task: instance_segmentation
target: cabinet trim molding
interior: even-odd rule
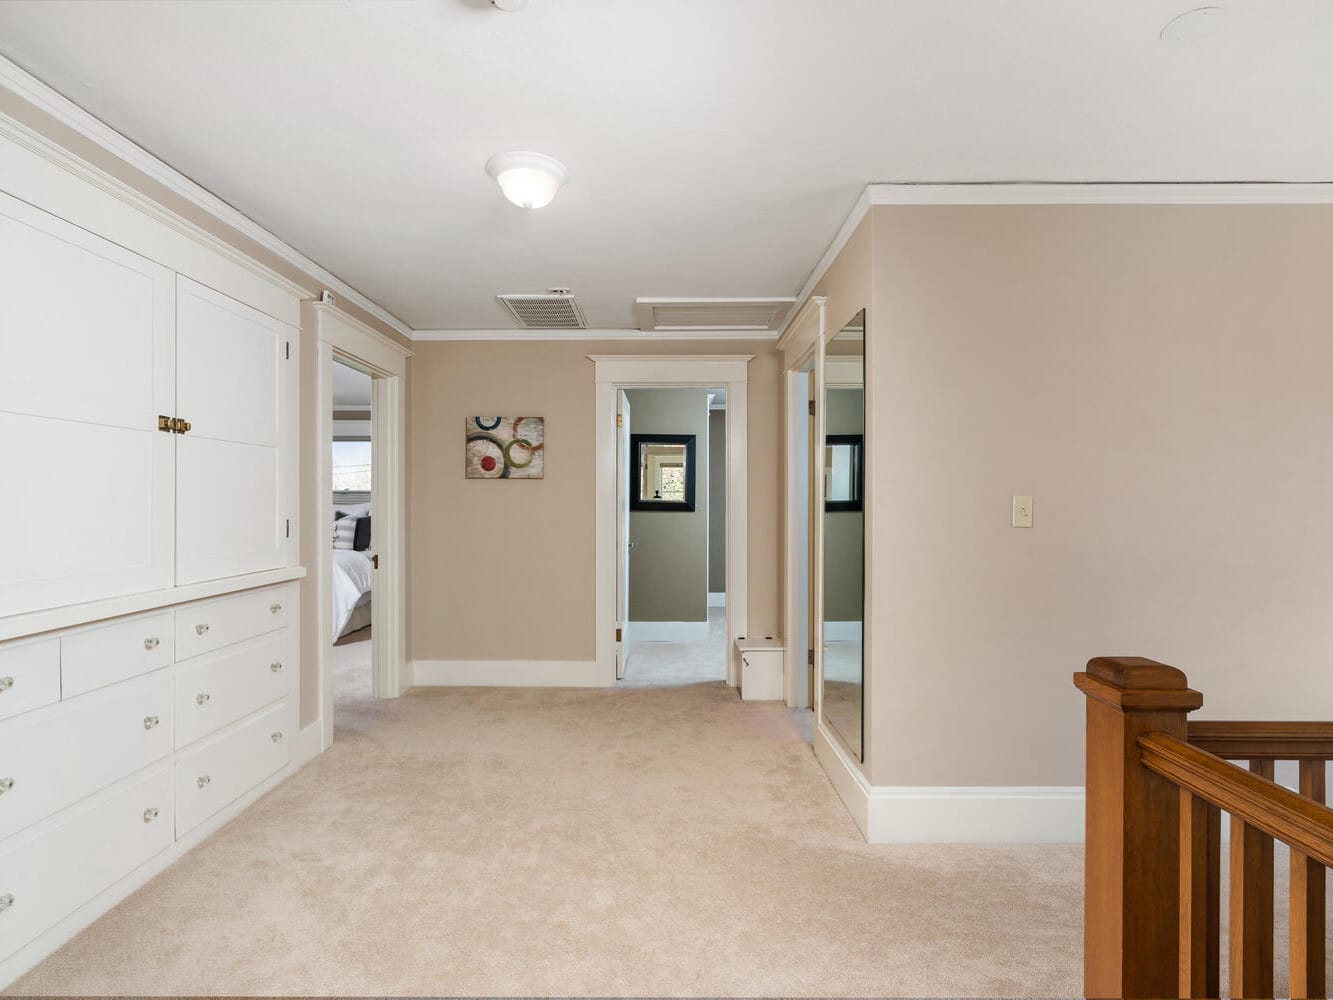
[[[297,580],[305,577],[307,572],[301,565],[210,581],[11,616],[0,620],[0,641],[34,636],[43,633],[207,598]]]

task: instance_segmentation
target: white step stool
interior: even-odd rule
[[[740,693],[742,700],[784,700],[783,684],[784,648],[782,640],[771,637],[752,638],[740,637],[734,641],[740,664]]]

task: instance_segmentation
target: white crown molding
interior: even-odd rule
[[[1333,183],[1239,182],[1235,183],[1050,183],[973,183],[951,184],[874,183],[865,186],[846,218],[798,293],[793,307],[781,325],[780,348],[812,292],[873,206],[1132,205],[1295,205],[1333,204]]]
[[[369,338],[382,347],[403,357],[413,357],[413,351],[334,305],[315,301],[310,305],[317,314],[333,318]]]
[[[701,341],[776,341],[778,334],[776,330],[756,331],[752,330],[734,331],[729,330],[650,332],[633,329],[546,330],[540,329],[512,330],[506,329],[482,330],[413,330],[413,340],[420,341],[461,342],[478,341]]]
[[[8,59],[0,56],[0,84],[28,102],[232,228],[246,236],[327,288],[363,309],[410,340],[414,333],[407,324],[213,194],[92,115]],[[109,182],[132,195],[131,200],[141,206],[147,199],[140,193],[108,175],[103,175],[102,186],[106,188]],[[221,241],[184,220],[176,220],[176,226],[197,239],[203,233],[215,244]],[[8,122],[33,136],[38,134],[6,117]],[[62,160],[77,160],[66,151]],[[240,253],[231,247],[230,256]],[[47,145],[59,148],[48,140]]]

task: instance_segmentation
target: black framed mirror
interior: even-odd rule
[[[631,482],[630,509],[636,511],[695,511],[696,479],[696,435],[630,434],[631,457],[636,471]]]
[[[864,483],[863,452],[863,434],[828,434],[825,438],[824,465],[824,502],[826,511],[861,511]]]

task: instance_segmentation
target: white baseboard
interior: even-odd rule
[[[0,962],[0,990],[4,989],[68,942],[76,935],[178,860],[196,846],[247,809],[256,801],[294,773],[296,765],[292,763],[285,766],[187,834],[78,908],[62,920]],[[89,797],[87,801],[112,795],[156,768],[170,768],[172,764],[158,762]]]
[[[294,744],[292,766],[295,769],[303,766],[323,751],[323,729],[322,720],[318,720],[301,729]]]
[[[415,686],[512,686],[535,687],[601,687],[615,682],[598,671],[596,661],[476,660],[417,660],[412,662],[410,668]]]
[[[708,640],[709,626],[707,621],[693,622],[687,621],[671,622],[649,621],[644,622],[632,621],[627,624],[627,641],[644,642],[703,642]]]
[[[823,630],[824,639],[828,642],[861,641],[863,636],[863,623],[859,621],[830,621],[824,623]]]
[[[1083,841],[1085,825],[1085,798],[1082,786],[1003,787],[871,786],[837,740],[817,725],[814,752],[854,821],[869,843],[1077,843]]]
[[[708,592],[707,607],[726,607],[726,592]]]

